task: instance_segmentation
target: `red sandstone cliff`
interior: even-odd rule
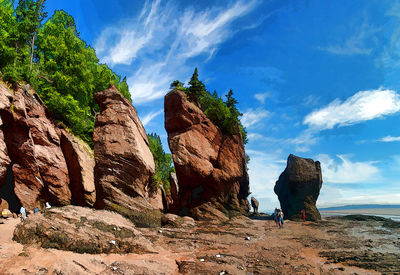
[[[244,145],[240,134],[229,136],[223,135],[219,128],[210,121],[199,108],[189,101],[183,92],[175,90],[165,95],[165,128],[168,134],[168,141],[175,165],[179,186],[179,199],[172,204],[171,211],[183,215],[189,215],[197,219],[226,219],[231,215],[237,213],[247,214],[250,208],[247,199],[249,192],[249,183],[246,164]]]

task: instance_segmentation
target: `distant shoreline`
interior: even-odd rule
[[[399,216],[400,218],[400,208],[372,208],[370,209],[353,209],[333,210],[320,210],[321,215],[323,213],[336,214],[334,213],[341,214],[361,214],[380,215],[386,215]]]

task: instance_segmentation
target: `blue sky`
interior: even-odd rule
[[[199,70],[199,75],[210,91],[216,90],[222,97],[231,87],[239,103],[238,107],[243,114],[242,122],[247,128],[250,140],[245,149],[251,158],[249,169],[251,192],[260,202],[260,210],[272,209],[279,204],[273,189],[275,182],[285,167],[289,153],[321,161],[324,184],[317,205],[321,207],[349,204],[374,203],[400,203],[400,1],[316,1],[283,1],[279,0],[265,1],[181,1],[77,0],[63,1],[47,0],[49,16],[56,9],[63,9],[74,16],[81,37],[96,49],[98,57],[120,75],[127,76],[133,101],[147,132],[156,132],[161,135],[167,148],[163,111],[163,98],[173,80],[188,81],[196,66]]]

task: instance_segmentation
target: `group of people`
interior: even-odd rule
[[[275,210],[273,214],[273,218],[275,222],[279,228],[283,228],[284,220],[284,215],[282,209],[275,208]],[[303,209],[299,212],[301,213],[301,217],[304,222],[306,221],[306,214],[305,209]]]
[[[282,209],[275,208],[275,210],[273,214],[273,218],[275,222],[279,228],[283,228],[284,220],[284,215]]]
[[[24,206],[21,206],[20,211],[21,217],[21,221],[23,221],[27,218],[27,214],[26,210]],[[46,209],[50,209],[51,207],[51,205],[47,202],[46,201],[45,206]],[[40,208],[36,207],[33,212],[36,213],[41,211],[38,209]]]

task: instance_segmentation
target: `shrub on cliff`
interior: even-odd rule
[[[155,164],[155,173],[152,178],[154,184],[153,188],[156,189],[158,185],[163,185],[164,190],[168,190],[170,187],[169,177],[170,179],[170,173],[174,171],[173,163],[172,158],[170,154],[164,152],[160,137],[156,133],[152,133],[147,135],[149,142],[149,148],[153,155]]]
[[[18,5],[14,10],[13,0],[0,0],[0,75],[5,81],[14,82],[26,81],[31,84],[41,97],[48,108],[55,116],[60,121],[71,128],[72,132],[88,143],[92,144],[92,135],[96,113],[98,108],[93,99],[93,93],[105,89],[111,84],[115,84],[117,88],[124,96],[130,100],[130,95],[126,81],[114,73],[104,64],[100,64],[94,50],[80,38],[73,18],[64,11],[59,10],[43,24],[42,23],[46,15],[44,11],[45,0],[19,0]]]
[[[227,135],[233,135],[240,132],[245,145],[247,142],[247,133],[245,128],[241,123],[239,118],[243,115],[238,110],[236,106],[238,102],[233,96],[233,92],[231,88],[226,97],[226,101],[224,101],[219,97],[215,90],[212,94],[206,90],[204,83],[198,79],[198,71],[196,67],[189,83],[189,87],[184,87],[182,82],[176,80],[170,84],[170,89],[178,89],[184,91],[187,95],[189,100],[198,106],[203,112],[214,124],[218,126],[223,133]]]

